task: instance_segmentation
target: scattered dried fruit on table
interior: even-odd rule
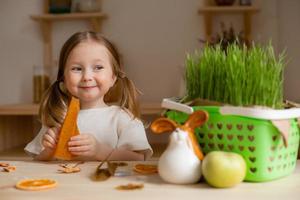
[[[136,184],[130,183],[126,185],[120,185],[116,187],[115,188],[115,189],[120,190],[133,190],[140,189],[144,188],[144,184]]]
[[[8,167],[10,165],[7,163],[0,163],[0,167]]]
[[[129,165],[125,162],[114,162],[112,163],[117,165],[117,167],[122,167],[127,166]]]
[[[16,170],[16,166],[6,166],[8,167],[3,167],[3,171],[6,172],[12,172]]]
[[[81,171],[82,170],[78,167],[63,167],[63,168],[58,170],[59,172],[64,173],[76,173]]]
[[[143,174],[151,174],[156,173],[158,172],[157,167],[157,165],[143,164],[138,164],[134,166],[133,170],[138,173]]]
[[[82,162],[79,162],[72,166],[71,164],[62,164],[58,165],[63,168],[62,169],[58,169],[59,172],[64,173],[76,173],[81,171],[81,170],[78,166],[79,164],[83,164],[85,162],[80,161]]]
[[[18,182],[15,187],[18,189],[24,190],[35,191],[47,189],[53,188],[57,186],[57,182],[55,180],[47,179],[25,179]]]
[[[113,176],[118,166],[118,163],[113,163],[106,160],[107,161],[102,161],[98,167],[96,169],[95,173],[91,176],[92,180],[97,181],[104,181]],[[101,166],[105,163],[107,163],[107,168],[101,168]]]

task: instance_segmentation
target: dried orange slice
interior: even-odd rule
[[[143,164],[138,164],[134,166],[133,170],[138,173],[143,174],[151,174],[156,173],[158,172],[157,167],[157,165]]]
[[[45,179],[25,179],[20,181],[16,184],[16,188],[18,189],[25,190],[35,191],[47,189],[53,188],[57,186],[57,182],[55,180]]]
[[[115,188],[115,189],[120,190],[133,190],[140,189],[144,188],[144,184],[138,184],[130,183],[126,185],[120,185],[116,187]]]

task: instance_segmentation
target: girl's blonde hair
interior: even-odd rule
[[[108,92],[103,99],[107,103],[117,103],[120,107],[126,111],[128,110],[132,113],[134,117],[138,118],[140,117],[139,108],[137,101],[137,96],[138,92],[135,86],[132,81],[128,78],[122,68],[118,51],[112,43],[99,33],[94,32],[90,31],[85,31],[83,32],[78,32],[74,34],[66,41],[61,50],[59,60],[59,67],[56,81],[51,85],[45,93],[42,100],[40,107],[39,114],[42,124],[48,126],[48,127],[59,126],[63,123],[71,97],[69,93],[63,89],[64,73],[65,65],[67,61],[68,57],[70,53],[79,43],[90,40],[95,41],[102,45],[106,47],[109,53],[113,72],[117,79],[115,84]]]

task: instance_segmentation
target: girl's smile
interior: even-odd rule
[[[86,90],[96,88],[98,86],[79,86],[80,89],[85,89]]]

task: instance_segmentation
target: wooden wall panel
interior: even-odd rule
[[[16,147],[25,146],[28,142],[32,140],[35,135],[38,128],[38,123],[36,122],[36,118],[32,116],[0,116],[0,151],[2,151],[10,149]]]

